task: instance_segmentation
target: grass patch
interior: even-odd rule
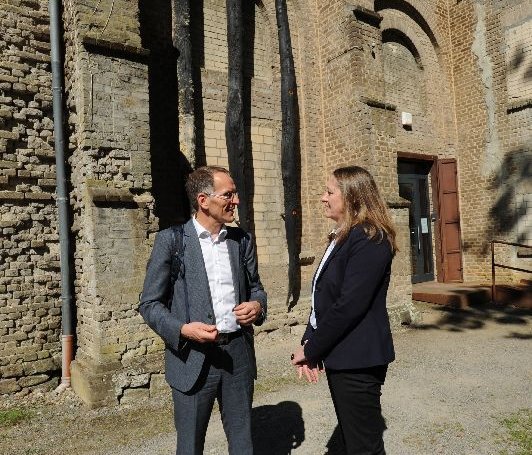
[[[451,453],[449,452],[441,452],[446,446],[449,440],[459,440],[463,438],[465,434],[465,428],[459,421],[441,420],[440,421],[428,422],[424,425],[422,431],[409,434],[401,438],[405,444],[414,448],[420,453]]]
[[[465,431],[461,423],[457,422],[443,422],[434,424],[434,432],[440,435],[446,434],[450,434],[456,437],[462,437]]]
[[[15,425],[23,421],[28,420],[32,417],[32,413],[29,411],[21,409],[9,409],[7,410],[0,410],[0,427],[7,428]]]
[[[506,430],[501,442],[507,447],[499,453],[503,455],[511,454],[516,455],[532,455],[532,409],[528,409],[522,409],[514,413],[501,418],[499,421]]]

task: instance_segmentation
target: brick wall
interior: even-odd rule
[[[186,204],[179,189],[181,184],[177,143],[177,107],[169,94],[174,94],[177,102],[175,55],[171,48],[169,7],[162,2],[140,3],[138,11],[131,7],[120,21],[120,9],[113,12],[114,19],[99,31],[97,40],[88,30],[92,16],[86,14],[86,5],[70,2],[65,7],[67,67],[66,80],[68,105],[72,114],[70,118],[70,152],[72,156],[72,176],[73,232],[75,236],[76,292],[76,359],[72,366],[72,385],[90,403],[109,403],[149,395],[150,378],[161,374],[161,341],[146,326],[137,311],[138,298],[153,237],[159,225],[169,224],[182,215]],[[135,27],[130,26],[131,17],[135,20]],[[127,5],[114,4],[123,10]]]
[[[57,228],[57,215],[54,198],[55,181],[49,35],[48,28],[47,1],[0,1],[0,129],[0,373],[0,394],[16,392],[26,393],[31,389],[53,387],[58,384],[55,371],[60,363],[59,333],[60,329],[59,251]]]
[[[532,189],[530,175],[530,166],[532,162],[532,119],[530,113],[532,94],[532,27],[530,19],[532,15],[532,7],[525,2],[519,2],[500,10],[503,32],[502,36],[506,68],[506,114],[508,118],[508,124],[506,130],[501,133],[501,138],[506,147],[505,167],[509,169],[505,177],[506,188],[514,194],[513,204],[509,205],[515,217],[514,229],[508,235],[510,241],[532,245]],[[514,265],[521,268],[532,268],[529,259],[532,255],[531,249],[518,248],[515,256],[515,250],[511,252],[511,258]]]
[[[512,241],[527,240],[526,223],[530,216],[528,207],[524,200],[529,191],[527,187],[527,164],[530,154],[530,124],[529,105],[524,100],[527,96],[530,79],[526,79],[519,64],[513,70],[510,62],[526,61],[528,47],[525,35],[530,35],[531,25],[530,21],[531,7],[525,2],[491,2],[480,4],[470,1],[464,1],[450,7],[451,38],[453,43],[456,108],[460,154],[460,178],[464,256],[464,279],[472,281],[486,281],[490,279],[489,240],[494,239]],[[517,250],[513,247],[500,247],[497,251],[498,262],[526,265],[517,259]],[[497,271],[498,276],[503,280],[509,280],[517,276],[511,272]]]
[[[389,205],[398,228],[400,252],[394,262],[388,309],[394,325],[417,318],[411,303],[411,269],[408,208],[398,194],[397,158],[402,151],[421,157],[456,158],[458,162],[465,281],[485,281],[489,273],[488,241],[494,237],[531,242],[530,178],[531,81],[530,8],[526,1],[414,0],[409,2],[288,0],[288,8],[298,90],[301,163],[302,236],[302,299],[292,314],[286,312],[287,264],[280,154],[280,76],[274,0],[246,4],[246,139],[249,146],[251,193],[260,272],[270,296],[271,317],[263,332],[306,320],[311,278],[324,250],[330,222],[322,216],[320,199],[327,176],[336,167],[352,164],[364,165],[373,173]],[[147,328],[135,309],[154,232],[189,216],[182,182],[190,166],[179,142],[179,117],[176,54],[172,46],[170,2],[163,0],[133,2],[105,0],[64,1],[65,81],[68,114],[77,334],[73,384],[92,403],[117,402],[157,393],[162,379],[161,340]],[[60,312],[57,219],[54,200],[55,175],[50,84],[48,21],[45,0],[0,0],[0,201],[0,342],[0,394],[56,385],[59,365]],[[196,100],[196,163],[227,165],[225,130],[227,63],[225,0],[205,0],[191,4]],[[514,248],[498,249],[500,259],[525,268],[529,263]],[[401,112],[413,114],[412,129],[401,126]],[[499,275],[507,281],[518,277],[510,272]]]
[[[127,46],[139,47],[141,44],[141,39],[139,31],[138,11],[137,6],[127,0],[66,0],[66,4],[69,9],[75,6],[78,19],[77,26],[77,31],[83,35],[95,40],[104,40]],[[141,0],[139,4],[145,3]]]

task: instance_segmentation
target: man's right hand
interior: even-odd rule
[[[184,324],[181,329],[181,336],[187,339],[197,342],[201,343],[214,342],[218,334],[218,332],[215,325],[210,325],[200,322],[189,322],[191,323]]]

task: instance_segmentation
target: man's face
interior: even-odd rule
[[[236,192],[236,187],[232,178],[227,174],[220,172],[218,172],[213,175],[214,184],[212,194],[200,199],[200,204],[207,209],[207,214],[214,222],[226,224],[234,221],[235,217],[235,210],[240,201]],[[233,198],[227,199],[227,195],[233,194]]]

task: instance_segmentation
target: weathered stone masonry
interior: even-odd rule
[[[57,217],[54,200],[55,176],[48,24],[45,2],[28,1],[24,2],[2,2],[0,8],[0,172],[0,394],[57,386],[56,372],[60,364],[60,304]]]
[[[287,0],[298,87],[303,221],[301,265],[303,297],[292,313],[286,313],[287,262],[280,163],[280,76],[274,0],[246,2],[246,91],[247,95],[246,140],[250,149],[253,216],[261,275],[270,297],[270,320],[258,331],[285,330],[307,318],[310,281],[324,248],[329,224],[321,215],[320,197],[327,174],[338,165],[359,164],[373,172],[390,206],[399,231],[400,252],[394,262],[388,305],[394,327],[417,317],[411,302],[411,268],[408,205],[398,195],[397,159],[401,156],[457,159],[465,281],[485,281],[490,274],[487,244],[493,237],[530,243],[530,132],[531,63],[531,8],[525,0],[328,0]],[[121,402],[164,391],[162,341],[148,329],[135,309],[155,231],[185,218],[189,212],[183,193],[183,178],[190,166],[180,148],[176,51],[172,48],[170,3],[166,0],[64,0],[63,5],[65,56],[65,102],[67,110],[76,320],[76,354],[72,369],[74,389],[91,405]],[[35,387],[54,388],[60,371],[60,293],[52,114],[47,0],[0,0],[0,393],[26,393]],[[227,164],[224,128],[227,91],[227,53],[225,0],[191,1],[191,23],[194,63],[196,138],[196,164]],[[525,268],[529,260],[514,248],[501,248],[500,259]],[[412,113],[413,128],[402,127],[401,113]],[[501,279],[516,280],[521,275],[501,272]]]

